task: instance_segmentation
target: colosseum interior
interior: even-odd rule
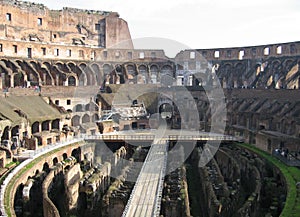
[[[216,123],[225,123],[224,134],[233,136],[237,142],[222,142],[219,149],[209,163],[200,168],[201,154],[205,147],[205,142],[198,141],[187,160],[164,178],[159,214],[166,217],[199,216],[204,217],[221,216],[225,217],[240,216],[280,216],[287,208],[291,190],[284,172],[272,164],[265,157],[238,144],[246,143],[296,169],[298,175],[292,180],[297,184],[295,200],[290,206],[298,211],[300,206],[300,156],[300,41],[245,47],[202,49],[190,49],[181,51],[173,58],[167,57],[164,50],[144,49],[134,49],[128,25],[116,12],[64,8],[60,10],[52,10],[41,4],[12,0],[3,0],[0,4],[0,89],[0,135],[1,139],[0,156],[1,177],[6,177],[20,163],[33,157],[25,153],[37,153],[56,144],[69,142],[75,140],[74,144],[49,153],[43,158],[37,157],[26,171],[15,177],[9,193],[1,191],[7,207],[0,209],[1,216],[34,217],[57,217],[122,216],[135,185],[130,179],[137,179],[142,168],[137,162],[144,162],[150,150],[151,138],[139,141],[138,145],[122,140],[111,140],[104,141],[111,154],[96,140],[79,141],[75,139],[119,131],[140,130],[150,130],[157,127],[146,118],[121,119],[100,122],[118,104],[143,102],[144,109],[137,112],[146,111],[149,115],[165,112],[168,129],[197,129],[202,132],[211,132],[214,113],[219,113]],[[222,90],[223,97],[207,97],[218,88]],[[184,153],[189,144],[184,142],[180,146],[180,152]],[[170,141],[169,153],[175,145],[175,141]],[[187,90],[191,98],[181,98]],[[171,167],[174,162],[169,160],[166,167]],[[175,103],[168,95],[180,100]],[[193,120],[195,109],[198,119]],[[222,99],[226,104],[225,108],[221,106]],[[144,90],[145,94],[140,95],[139,90]],[[299,216],[299,212],[290,216]]]

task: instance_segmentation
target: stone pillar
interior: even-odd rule
[[[39,121],[39,132],[42,132],[42,125]]]
[[[12,74],[10,78],[10,87],[14,87],[14,75]]]

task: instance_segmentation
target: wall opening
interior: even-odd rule
[[[276,49],[276,53],[278,54],[282,54],[282,46],[278,46]]]
[[[17,53],[18,51],[17,45],[13,45],[14,53]]]
[[[6,20],[8,21],[12,21],[12,17],[11,13],[6,13]]]
[[[214,58],[219,58],[220,56],[220,51],[215,51],[214,54]]]
[[[42,26],[42,18],[38,18],[37,21],[38,26]]]
[[[32,58],[32,48],[27,48],[27,56],[28,58]]]
[[[146,58],[145,57],[145,56],[144,52],[140,52],[139,54],[139,58],[142,59]]]
[[[244,50],[240,50],[239,53],[238,58],[239,60],[243,60],[245,52]]]
[[[67,56],[70,57],[71,57],[72,53],[71,49],[68,49],[67,52]]]
[[[190,59],[195,59],[195,52],[193,51],[191,52],[190,53]]]
[[[263,52],[265,56],[266,54],[266,56],[270,54],[270,49],[271,48],[267,47],[263,49],[265,50]]]
[[[40,48],[42,49],[42,55],[44,55],[45,57],[46,53],[46,48],[44,47]]]
[[[59,56],[59,49],[54,49],[54,56]]]

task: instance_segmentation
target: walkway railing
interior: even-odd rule
[[[97,135],[87,136],[86,135],[85,140],[123,140],[121,141],[130,140],[136,140],[145,141],[150,140],[150,141],[154,140],[155,136],[153,135],[117,135],[119,134],[111,135],[107,135],[103,134],[101,135]]]
[[[211,135],[207,134],[209,135],[169,135],[169,141],[176,140],[182,140],[205,141],[236,141],[237,139],[235,137],[227,135]]]
[[[162,140],[154,144],[152,144],[141,170],[136,183],[132,191],[129,199],[122,215],[122,217],[133,217],[137,216],[142,217],[151,217],[153,216],[158,217],[160,213],[160,207],[163,189],[163,186],[166,169],[168,148],[168,142]]]

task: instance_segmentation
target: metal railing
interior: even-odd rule
[[[138,140],[143,141],[143,140],[147,141],[148,140],[154,140],[155,136],[153,135],[116,135],[108,135],[102,134],[104,135],[95,135],[87,136],[83,139],[88,140],[123,140],[121,141],[130,140]]]
[[[157,180],[157,185],[155,199],[153,209],[151,212],[151,217],[152,216],[158,217],[160,213],[160,207],[163,190],[163,186],[166,169],[167,162],[168,144],[166,141],[163,141],[164,145],[164,150],[163,159],[160,171],[158,171],[159,175],[158,179]],[[137,195],[136,190],[143,181],[142,176],[145,171],[145,167],[149,166],[149,162],[151,162],[151,160],[149,160],[153,155],[158,154],[153,149],[156,144],[152,144],[147,156],[141,169],[140,173],[138,177],[135,185],[130,195],[129,199],[125,208],[123,212],[122,217],[131,216],[132,214],[133,213],[129,213],[131,208],[137,204],[133,204],[133,198]],[[157,165],[156,168],[159,168],[159,165]],[[143,195],[141,196],[145,196],[147,195]],[[146,211],[149,212],[149,210]]]
[[[168,139],[170,140],[168,141],[177,140],[185,140],[208,141],[214,141],[212,140],[221,141],[237,141],[237,139],[235,137],[227,135],[169,135]]]

